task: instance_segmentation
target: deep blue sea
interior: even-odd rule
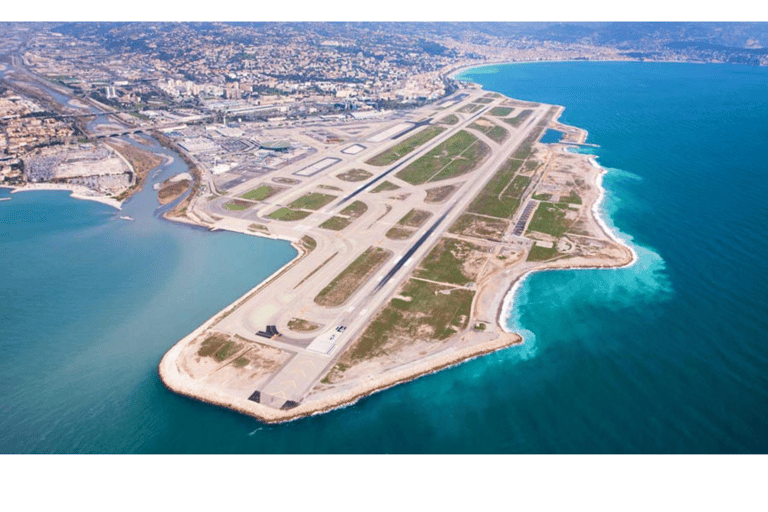
[[[148,187],[119,214],[107,206],[70,199],[65,193],[22,193],[0,203],[0,252],[4,269],[0,281],[0,453],[768,453],[768,228],[768,165],[768,69],[718,64],[604,63],[525,63],[476,69],[462,76],[512,97],[566,106],[560,121],[587,129],[599,163],[609,170],[603,182],[608,194],[602,206],[609,223],[639,253],[638,263],[628,269],[543,272],[529,277],[519,289],[509,324],[524,333],[526,343],[370,396],[347,408],[281,425],[271,425],[167,392],[157,376],[157,363],[171,345],[295,255],[289,244],[228,233],[212,233],[164,222],[155,216],[154,192]],[[133,222],[118,219],[118,215],[132,215]]]

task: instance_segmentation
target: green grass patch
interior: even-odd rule
[[[481,124],[478,122],[473,123],[468,127],[479,131],[487,136],[496,142],[500,144],[509,137],[509,132],[504,128],[493,123],[485,118],[480,119],[485,123]]]
[[[287,206],[290,208],[299,209],[318,210],[329,203],[339,196],[337,196],[315,192],[312,192],[297,199]]]
[[[400,188],[400,186],[394,184],[388,181],[384,181],[375,188],[371,190],[371,193],[378,193],[386,191],[390,191],[395,190]]]
[[[310,332],[318,329],[321,325],[303,319],[297,318],[292,318],[288,323],[288,328],[294,331],[299,332]]]
[[[493,177],[489,180],[470,205],[467,212],[494,217],[507,219],[512,217],[519,206],[519,198],[512,196],[502,194],[514,178],[521,165],[521,161],[511,158],[501,165],[496,172]]]
[[[317,244],[316,240],[311,237],[307,235],[305,235],[301,238],[301,242],[304,248],[309,252],[310,252],[316,248]]]
[[[403,218],[398,221],[399,226],[400,225],[417,228],[423,225],[426,220],[432,215],[431,212],[415,209],[411,209]]]
[[[256,231],[265,233],[269,233],[269,229],[265,225],[253,223],[248,226],[249,231]]]
[[[533,112],[533,110],[528,109],[521,111],[518,115],[513,118],[504,119],[504,121],[514,127],[519,127]]]
[[[340,231],[344,229],[352,223],[352,219],[345,217],[335,216],[328,219],[319,226],[321,228],[331,230]]]
[[[238,200],[233,200],[228,203],[224,204],[224,208],[231,211],[239,211],[244,210],[252,206],[252,203],[247,202]]]
[[[577,204],[579,205],[583,203],[580,197],[575,191],[571,191],[569,195],[567,196],[561,196],[560,198],[560,202],[564,203]]]
[[[366,204],[361,201],[355,201],[340,212],[341,215],[349,216],[353,218],[357,218],[361,216],[366,212],[368,208]]]
[[[509,134],[507,130],[500,126],[495,126],[485,133],[491,139],[500,144],[508,138]]]
[[[459,188],[461,184],[457,184],[453,185],[449,185],[438,187],[431,188],[426,190],[426,196],[424,201],[427,203],[440,203],[446,200]]]
[[[319,293],[314,300],[319,306],[334,307],[344,304],[355,291],[377,271],[392,254],[391,252],[377,247],[369,247]]]
[[[530,183],[531,179],[530,177],[522,175],[516,175],[511,183],[503,193],[503,197],[509,197],[517,200],[521,199],[522,195]]]
[[[394,227],[389,229],[385,235],[388,238],[395,240],[403,240],[407,239],[411,237],[415,231],[410,229],[402,228],[398,227]]]
[[[250,359],[245,356],[239,356],[239,357],[235,359],[232,363],[232,365],[238,368],[241,368],[246,366],[250,361]]]
[[[336,177],[344,181],[355,182],[362,181],[367,179],[373,176],[371,172],[361,169],[352,169],[345,172],[336,175]]]
[[[219,335],[212,335],[207,338],[202,342],[200,347],[197,353],[198,356],[203,357],[210,357],[214,355],[228,340],[225,336]]]
[[[438,123],[443,124],[450,125],[454,125],[459,122],[459,118],[454,114],[450,114],[450,115],[444,117],[438,121]]]
[[[390,164],[398,160],[418,147],[424,144],[444,131],[446,128],[435,126],[428,126],[427,128],[368,160],[366,163],[377,166],[382,166]]]
[[[459,109],[458,108],[458,112],[467,113],[474,113],[481,109],[483,105],[472,103],[465,105]]]
[[[421,184],[431,180],[438,180],[451,178],[473,170],[490,150],[487,145],[478,140],[477,137],[463,129],[396,174],[398,178],[415,185]]]
[[[305,218],[311,214],[311,212],[304,211],[298,210],[293,210],[289,208],[283,207],[273,212],[267,217],[275,220],[288,221],[293,221],[300,220]]]
[[[214,357],[217,361],[221,362],[227,359],[236,353],[241,347],[241,345],[230,340],[224,343],[214,355]]]
[[[478,275],[474,272],[470,272],[465,269],[465,262],[476,253],[485,253],[483,248],[469,242],[452,238],[442,238],[432,250],[424,259],[419,267],[414,272],[414,277],[463,286],[473,281]]]
[[[484,97],[483,98],[479,98],[474,100],[474,103],[479,104],[487,104],[491,103],[492,100]]]
[[[489,113],[494,116],[499,117],[505,117],[510,114],[513,110],[513,108],[509,107],[504,107],[498,106],[493,108],[492,108]]]
[[[443,340],[465,329],[468,324],[474,291],[462,289],[451,289],[451,287],[417,280],[409,280],[405,285],[400,295],[411,300],[394,299],[377,315],[368,327],[345,355],[343,359],[354,362],[385,355],[389,345],[395,345],[419,339],[434,340]]]
[[[557,256],[558,253],[556,247],[549,248],[536,245],[534,245],[528,254],[527,261],[545,261]]]
[[[534,213],[528,228],[528,234],[532,231],[549,234],[558,238],[565,234],[569,226],[565,218],[568,208],[568,204],[560,203],[541,202]]]
[[[548,193],[541,193],[539,194],[534,194],[532,197],[533,199],[541,201],[548,201],[552,198],[552,194]]]
[[[457,220],[449,229],[450,233],[458,234],[464,236],[484,239],[494,241],[501,241],[505,232],[509,227],[509,222],[504,219],[483,217],[467,213],[465,213],[457,219]]]
[[[273,187],[269,185],[262,185],[240,196],[245,199],[253,200],[257,201],[261,201],[268,198],[275,194],[282,189],[279,187]]]

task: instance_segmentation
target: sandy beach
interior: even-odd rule
[[[122,202],[110,197],[100,195],[85,186],[70,184],[38,183],[40,184],[28,184],[21,187],[12,187],[12,194],[23,192],[48,190],[51,191],[67,191],[71,192],[70,196],[77,199],[99,202],[110,206],[118,210],[122,210]]]

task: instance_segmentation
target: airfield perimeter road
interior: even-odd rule
[[[491,155],[473,172],[454,178],[415,187],[396,178],[394,173],[427,153],[488,111],[493,105],[488,105],[473,114],[463,116],[457,113],[459,122],[397,162],[375,175],[305,219],[290,223],[268,219],[267,214],[313,190],[335,170],[325,170],[269,201],[268,205],[243,211],[230,211],[222,206],[233,197],[218,198],[208,203],[206,212],[223,218],[221,226],[226,228],[228,221],[251,222],[265,225],[276,236],[297,240],[307,234],[317,242],[316,248],[213,326],[213,330],[227,333],[285,350],[293,354],[288,362],[257,390],[241,390],[245,399],[258,390],[260,403],[276,408],[300,402],[353,340],[362,333],[380,307],[390,299],[416,263],[425,257],[434,245],[463,212],[495,172],[518,147],[550,109],[540,104],[518,129],[511,131],[509,139],[500,145],[479,134],[478,138],[491,148]],[[361,285],[345,304],[337,307],[322,307],[313,302],[318,293],[368,247],[380,247],[393,253],[372,279]],[[412,236],[409,241],[390,240],[384,234],[415,206],[433,214]],[[340,212],[358,196],[369,206],[368,212],[343,231],[338,232],[317,228],[319,224]],[[297,337],[294,333],[268,340],[254,334],[273,324],[283,333],[290,318],[305,318],[325,327],[318,332]],[[455,199],[439,205],[423,205],[424,187],[464,183]],[[410,200],[394,201],[388,207],[379,196],[363,195],[386,177],[402,187],[397,192],[411,193]],[[363,162],[394,142],[389,137],[380,148],[370,148],[343,168],[372,168]],[[347,327],[322,348],[312,340],[330,336],[340,324]]]

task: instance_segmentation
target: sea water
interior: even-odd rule
[[[0,203],[0,248],[4,269],[0,287],[1,346],[0,375],[0,452],[139,453],[766,453],[768,406],[768,264],[766,157],[768,106],[768,69],[718,64],[580,63],[493,65],[463,75],[511,97],[566,106],[561,122],[589,130],[588,142],[601,146],[588,149],[608,171],[602,183],[608,192],[602,207],[606,221],[638,253],[638,263],[626,269],[555,271],[532,274],[520,285],[507,323],[526,337],[523,345],[506,349],[377,393],[343,409],[285,424],[266,425],[240,414],[175,395],[163,388],[155,368],[166,349],[296,254],[286,243],[227,233],[211,233],[161,221],[154,214],[154,195],[143,192],[119,214],[137,217],[133,223],[117,219],[118,213],[107,206],[74,200],[59,192],[23,193]]]

